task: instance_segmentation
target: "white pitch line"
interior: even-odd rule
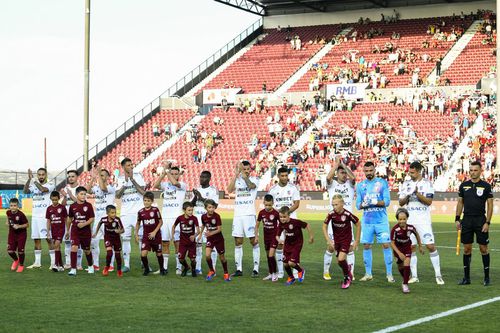
[[[437,248],[452,249],[456,249],[456,246],[436,246]],[[489,248],[488,251],[499,252],[500,252],[500,249],[493,249]],[[473,248],[473,250],[479,250],[479,248]],[[462,250],[462,247],[461,248]]]
[[[457,234],[457,231],[434,231],[436,232],[432,232],[435,234]],[[493,233],[500,232],[500,230],[490,230],[489,233]]]
[[[380,330],[371,333],[385,333],[397,331],[403,329],[414,326],[437,319],[455,314],[456,313],[460,312],[485,305],[491,303],[495,302],[500,301],[500,296],[492,298],[482,301],[474,303],[468,305],[453,309],[433,315],[425,317],[408,322],[398,325],[393,326]]]

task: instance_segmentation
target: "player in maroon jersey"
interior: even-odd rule
[[[178,216],[172,228],[172,234],[174,234],[176,226],[180,224],[180,238],[178,255],[179,261],[182,264],[183,268],[181,276],[186,276],[189,269],[186,259],[185,258],[187,254],[191,261],[191,269],[192,277],[197,277],[196,268],[196,239],[200,234],[200,232],[197,218],[193,214],[194,204],[191,202],[184,202],[182,207],[185,214]]]
[[[141,259],[144,269],[143,275],[146,276],[150,273],[149,265],[147,256],[149,251],[155,252],[156,254],[160,269],[160,275],[166,275],[167,273],[164,267],[163,262],[161,239],[162,241],[160,229],[163,223],[160,211],[157,207],[153,207],[152,205],[154,201],[154,193],[149,191],[144,193],[143,199],[144,207],[138,212],[137,221],[135,228],[135,237],[138,244],[139,242],[139,229],[142,222],[143,232],[141,250]]]
[[[77,201],[70,205],[68,213],[67,224],[67,230],[71,231],[65,235],[66,239],[70,238],[71,242],[71,269],[68,275],[72,276],[76,276],[77,260],[77,251],[80,246],[85,253],[88,264],[88,274],[94,274],[93,259],[90,249],[91,237],[92,237],[91,226],[95,218],[93,207],[90,203],[86,201],[87,189],[81,185],[76,188],[76,197]]]
[[[394,255],[397,259],[398,269],[403,278],[402,289],[403,293],[409,293],[408,281],[410,276],[410,263],[412,251],[411,248],[411,234],[414,234],[417,241],[420,253],[423,254],[424,252],[419,234],[418,233],[413,225],[407,224],[409,213],[405,208],[399,208],[396,213],[397,224],[392,228],[390,237],[391,239],[391,244]]]
[[[207,199],[204,203],[205,208],[207,212],[201,216],[202,224],[201,230],[198,239],[198,243],[202,241],[203,232],[205,231],[206,240],[206,260],[209,268],[209,272],[206,278],[207,281],[211,281],[215,275],[215,271],[211,257],[214,247],[219,256],[224,272],[224,280],[228,282],[231,281],[228,272],[227,265],[227,261],[225,257],[225,247],[224,238],[222,234],[222,223],[220,215],[214,211],[217,205],[215,201],[211,199]]]
[[[344,201],[342,195],[338,194],[332,197],[332,201],[333,211],[329,213],[325,220],[322,228],[324,236],[328,244],[336,250],[337,262],[343,271],[344,277],[341,287],[343,289],[349,288],[352,280],[352,274],[346,261],[347,255],[350,251],[352,238],[352,228],[351,223],[356,225],[356,234],[352,249],[355,251],[359,243],[361,229],[358,218],[350,212],[344,209]],[[334,239],[331,239],[328,233],[328,226],[331,222]]]
[[[258,242],[259,236],[259,226],[261,222],[263,225],[265,250],[266,250],[269,273],[263,280],[270,280],[274,282],[278,281],[277,267],[277,263],[275,255],[276,249],[278,245],[278,242],[276,238],[276,234],[279,226],[279,213],[273,208],[274,202],[273,195],[267,194],[264,197],[264,208],[258,214],[258,215],[255,227],[255,242]]]
[[[9,209],[6,213],[7,217],[6,225],[9,227],[7,251],[9,255],[13,260],[11,267],[11,270],[20,273],[24,271],[25,247],[27,235],[28,221],[24,213],[19,208],[19,201],[16,197],[9,200]]]
[[[117,265],[117,273],[118,277],[123,277],[122,266],[122,256],[121,258],[122,245],[120,235],[124,232],[124,228],[120,218],[117,217],[116,208],[113,204],[106,207],[106,216],[101,219],[98,224],[93,235],[93,238],[97,237],[101,226],[104,225],[104,242],[106,249],[106,265],[102,273],[104,276],[108,276],[114,252]]]
[[[58,191],[53,191],[50,195],[50,199],[52,204],[46,208],[47,230],[47,238],[50,242],[50,249],[55,251],[55,265],[51,268],[55,272],[60,272],[64,271],[61,252],[61,242],[63,241],[66,230],[67,211],[65,206],[59,203],[60,195]]]
[[[290,285],[294,284],[296,280],[293,275],[292,268],[298,271],[298,281],[303,282],[305,275],[305,270],[300,265],[300,254],[303,244],[303,238],[302,229],[307,229],[309,234],[309,243],[312,244],[314,240],[312,229],[309,224],[298,219],[290,218],[290,207],[284,206],[279,210],[280,222],[276,237],[277,242],[283,231],[285,235],[284,248],[284,253],[283,260],[286,272],[289,276],[285,284]]]

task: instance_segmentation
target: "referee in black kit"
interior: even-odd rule
[[[463,260],[464,270],[464,276],[458,285],[468,285],[471,283],[470,278],[470,268],[472,249],[472,244],[474,240],[474,233],[476,236],[476,242],[478,243],[482,258],[484,270],[484,286],[488,286],[490,282],[489,276],[490,256],[488,251],[489,235],[488,233],[493,210],[493,196],[490,184],[481,179],[482,167],[480,162],[475,161],[470,164],[470,175],[471,179],[462,183],[459,188],[459,197],[456,209],[456,221],[457,230],[461,230],[461,240],[464,246]],[[462,221],[460,218],[463,210],[464,215]]]

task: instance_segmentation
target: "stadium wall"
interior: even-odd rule
[[[496,11],[496,2],[494,0],[480,1],[469,3],[454,3],[408,7],[382,8],[373,9],[357,10],[326,13],[310,13],[290,15],[280,15],[264,17],[264,28],[276,28],[277,26],[286,27],[290,25],[291,27],[321,25],[342,23],[357,22],[360,17],[369,18],[373,21],[380,21],[382,13],[387,16],[391,16],[395,8],[399,13],[401,19],[423,18],[445,16],[450,16],[454,13],[459,15],[462,10],[465,13],[475,12],[479,9],[487,9]]]

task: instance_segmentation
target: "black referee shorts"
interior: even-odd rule
[[[489,242],[489,232],[483,233],[482,228],[486,220],[486,216],[464,216],[461,223],[461,242],[464,244],[472,244],[474,241],[474,233],[476,236],[476,242],[481,245],[487,245]]]

